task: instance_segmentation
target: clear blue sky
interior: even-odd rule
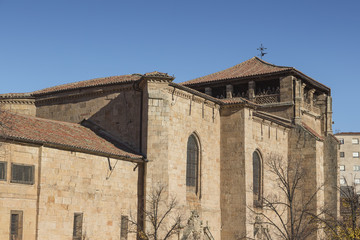
[[[144,73],[156,70],[175,75],[177,83],[228,68],[257,55],[257,48],[262,42],[268,49],[268,53],[263,60],[278,65],[292,66],[332,88],[334,130],[347,131],[360,131],[360,60],[360,1],[319,0],[315,1],[245,0],[224,1],[198,0],[133,1],[109,0],[0,0],[0,78],[1,84],[0,93],[19,92],[28,92],[56,85],[100,77],[136,73]]]

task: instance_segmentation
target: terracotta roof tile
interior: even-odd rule
[[[142,75],[138,74],[133,74],[131,75],[112,76],[110,77],[99,78],[88,80],[82,81],[66,84],[56,86],[36,91],[32,93],[34,96],[39,95],[68,90],[72,90],[81,88],[92,87],[108,85],[119,83],[126,83],[133,82],[140,79]]]
[[[335,134],[336,136],[341,135],[360,135],[360,132],[340,132]]]
[[[306,124],[303,122],[302,121],[302,126],[309,132],[314,136],[320,140],[323,141],[324,139],[324,137],[319,134],[314,130]]]
[[[0,94],[0,99],[10,99],[8,98],[16,99],[33,98],[31,94],[32,93],[6,93],[4,94]]]
[[[93,131],[79,124],[63,122],[16,114],[6,111],[2,111],[0,114],[0,137],[19,141],[56,146],[63,148],[77,150],[81,152],[88,152],[99,155],[131,159],[142,159],[143,157],[139,154],[117,143],[116,145],[95,134]]]
[[[201,83],[211,82],[216,81],[228,79],[238,78],[250,76],[261,75],[272,73],[276,73],[291,70],[295,68],[290,67],[278,66],[268,63],[254,56],[253,58],[227,69],[211,74],[198,78],[188,81],[181,83],[184,85],[191,85]]]

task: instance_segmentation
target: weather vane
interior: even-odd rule
[[[267,48],[265,48],[262,44],[261,42],[261,46],[258,48],[256,49],[260,51],[260,53],[261,54],[257,55],[261,57],[262,60],[262,57],[266,54],[268,53],[264,52]]]

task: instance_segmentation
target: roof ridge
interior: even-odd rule
[[[49,89],[53,89],[54,88],[63,87],[76,84],[88,82],[94,81],[102,79],[108,79],[116,77],[131,76],[135,75],[133,74],[125,74],[123,75],[118,75],[103,77],[94,78],[86,80],[77,81],[75,82],[71,82],[63,84],[53,86],[45,88],[31,92],[29,93],[32,95],[36,94],[41,93]],[[70,88],[66,90],[70,90],[74,88]],[[53,91],[57,91],[59,90],[55,90]]]
[[[262,62],[262,63],[275,67],[282,68],[286,68],[295,69],[294,67],[286,66],[281,66],[277,65],[267,62],[262,59],[259,58],[255,56],[251,59],[255,58],[253,59],[255,59]]]

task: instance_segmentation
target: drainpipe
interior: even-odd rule
[[[140,230],[144,231],[146,226],[145,225],[145,218],[144,214],[146,198],[146,164],[147,160],[145,156],[145,160],[143,163],[139,163],[138,166],[138,199],[137,216],[137,220],[139,227],[138,232]],[[140,127],[139,136],[139,152],[142,153],[143,141],[143,90],[144,89],[140,88],[139,83],[143,80],[144,76],[142,75],[141,74],[141,78],[133,84],[133,88],[135,91],[140,92],[140,117],[139,115],[140,120],[139,129]],[[140,239],[138,234],[136,239]]]
[[[42,161],[42,153],[43,145],[39,147],[38,154],[38,172],[37,187],[37,191],[36,208],[36,228],[35,239],[38,240],[39,222],[39,209],[40,201],[41,183],[41,169]]]

